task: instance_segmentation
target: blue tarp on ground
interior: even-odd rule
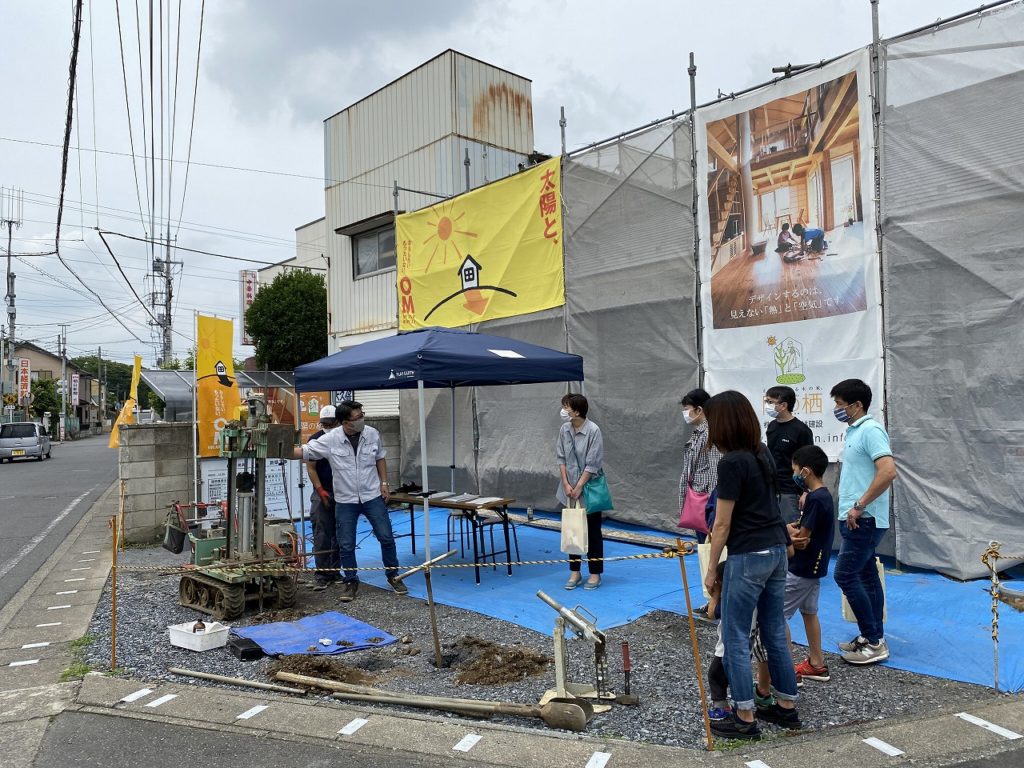
[[[655,609],[686,615],[679,562],[675,559],[652,559],[608,563],[602,587],[593,591],[562,589],[569,572],[564,564],[515,567],[510,578],[503,569],[482,569],[481,584],[476,586],[472,568],[434,570],[434,595],[437,602],[478,612],[550,635],[556,614],[534,595],[539,588],[570,607],[580,603],[597,616],[602,630],[626,624]],[[955,582],[934,572],[887,573],[888,613],[886,635],[892,655],[887,665],[902,670],[988,686],[993,684],[990,601],[987,581]],[[1000,688],[1005,691],[1024,691],[1024,615],[1002,605],[1000,612]],[[824,648],[828,651],[857,634],[856,625],[842,621],[839,591],[830,575],[821,582],[820,615]],[[518,525],[521,560],[561,559],[558,532]],[[360,519],[359,534],[359,565],[380,565],[380,550],[367,523]],[[399,556],[404,567],[423,562],[422,513],[417,511],[417,555],[411,555],[409,537],[398,538]],[[446,510],[431,510],[432,555],[446,552]],[[697,557],[685,557],[693,607],[704,603]],[[648,548],[606,541],[605,557],[653,552]],[[396,511],[391,517],[396,535],[409,533],[409,514]],[[426,599],[423,579],[420,575],[405,580],[412,596]],[[382,572],[364,572],[359,577],[369,584],[388,588]],[[795,642],[806,643],[802,622],[797,615],[790,624]],[[495,539],[501,548],[501,526],[495,526]],[[641,531],[618,523],[615,528]],[[449,561],[466,563],[458,554]]]
[[[381,630],[349,616],[336,612],[327,612],[322,614],[311,616],[292,622],[280,622],[237,628],[232,631],[240,637],[247,638],[257,643],[267,655],[303,654],[310,655],[330,655],[388,645],[395,642],[396,638]],[[330,646],[321,645],[320,639],[331,640]],[[308,650],[315,645],[315,651]]]

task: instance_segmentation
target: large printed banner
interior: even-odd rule
[[[232,350],[233,322],[229,320],[199,315],[197,319],[196,384],[198,444],[198,455],[202,457],[219,456],[219,434],[229,420],[236,418],[237,409],[241,402],[240,393],[234,376]]]
[[[399,249],[397,265],[400,331],[432,326],[457,327],[481,321],[520,315],[564,305],[563,243],[559,157],[512,176],[422,210],[399,216],[396,220],[396,237]]]
[[[132,425],[135,420],[134,414],[138,396],[138,386],[141,375],[142,357],[134,354],[134,361],[128,396],[125,401],[112,427],[108,443],[108,448],[119,448],[120,444],[119,437],[119,430],[122,425]]]
[[[736,389],[747,395],[763,414],[763,392],[773,385],[790,385],[797,393],[796,414],[811,426],[816,441],[834,460],[840,455],[846,427],[834,419],[828,394],[834,384],[845,378],[865,379],[875,394],[872,412],[882,410],[882,352],[879,269],[876,251],[868,52],[861,51],[808,74],[792,77],[749,95],[697,111],[698,182],[705,185],[699,201],[700,250],[706,379],[709,392]]]

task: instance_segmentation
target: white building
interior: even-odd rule
[[[395,211],[415,210],[516,172],[533,151],[531,82],[527,79],[449,49],[396,80],[325,120],[325,218],[323,225],[328,265],[329,352],[397,333],[396,258],[394,228]],[[356,393],[374,415],[397,414],[397,391]]]

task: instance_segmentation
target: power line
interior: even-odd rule
[[[119,0],[115,0],[115,5],[119,43],[119,47],[124,89],[126,112],[129,134],[135,190],[139,209],[140,223],[145,232],[145,223],[142,206],[140,187],[135,159],[134,131],[128,89],[120,12]],[[98,153],[94,153],[94,157],[98,157]],[[99,207],[97,198],[97,208]]]
[[[89,25],[89,43],[91,104],[92,127],[93,133],[93,147],[97,145],[96,112],[94,51],[93,38],[93,22],[91,10],[92,2],[89,7],[88,27]],[[100,226],[98,205],[99,199],[98,162],[98,155],[93,152],[94,164],[94,188],[96,212],[96,227]]]
[[[194,85],[188,144],[185,166],[185,174],[182,192],[182,201],[179,210],[178,224],[176,228],[176,234],[180,229],[184,208],[185,198],[187,191],[191,159],[192,143],[194,132],[198,89],[200,61],[205,12],[205,0],[202,0],[201,5]],[[173,167],[173,157],[171,161]]]
[[[59,243],[63,212],[63,204],[66,185],[68,158],[74,111],[76,78],[81,26],[81,15],[83,0],[76,0],[73,26],[72,49],[69,70],[69,79],[64,138],[62,154],[62,164],[55,235],[56,248],[59,252]]]
[[[264,265],[269,266],[278,266],[280,262],[270,262],[254,259],[227,255],[198,249],[194,249],[173,244],[168,247],[187,252],[216,257],[230,260]],[[106,230],[102,230],[103,233],[112,235],[144,243],[158,244],[162,244],[161,241],[149,238],[142,238],[112,231]],[[313,271],[327,271],[323,268],[308,267],[303,268]]]
[[[136,291],[134,286],[124,271],[121,265],[104,236],[103,232],[98,232],[99,236],[119,271],[125,282],[139,303],[146,311],[155,323],[160,322],[141,298]]]

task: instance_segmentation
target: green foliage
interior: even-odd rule
[[[113,409],[118,401],[128,397],[133,367],[129,364],[116,362],[104,359],[102,363],[106,371],[107,391],[107,407]],[[99,361],[96,355],[87,355],[70,359],[71,363],[95,376]],[[140,380],[138,393],[140,402],[147,402],[147,398],[150,391],[147,385]]]
[[[259,291],[246,314],[246,327],[254,342],[256,360],[259,367],[274,370],[293,370],[296,366],[320,359],[327,355],[327,298],[324,275],[295,270],[279,274],[272,283]]]
[[[194,370],[195,362],[195,349],[193,346],[184,358],[174,357],[169,360],[165,360],[159,367],[163,370]]]
[[[60,397],[57,391],[56,380],[52,379],[38,379],[31,384],[32,405],[31,410],[35,416],[40,417],[48,411],[56,418],[60,412]]]

